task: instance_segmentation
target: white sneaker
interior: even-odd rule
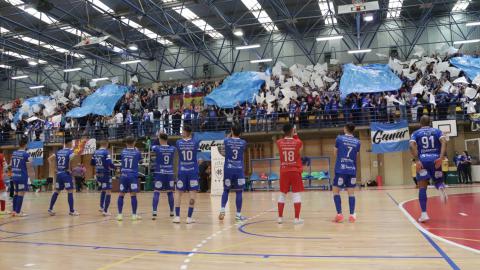
[[[446,204],[448,200],[448,194],[446,192],[445,187],[441,186],[438,190],[440,194],[440,199],[442,202],[442,203]]]
[[[72,216],[79,216],[80,214],[76,211],[72,211],[74,212],[69,212],[69,215]]]
[[[187,218],[186,220],[186,224],[191,224],[195,223],[195,220],[192,218]]]
[[[98,212],[103,213],[104,212],[103,208],[99,208]]]
[[[132,221],[135,221],[143,219],[140,217],[142,216],[136,215],[138,214],[133,214],[131,217]]]
[[[430,219],[427,213],[426,212],[422,212],[420,218],[417,220],[421,223],[427,222]]]
[[[119,221],[122,221],[123,219],[123,214],[118,214],[116,218],[118,222]]]
[[[50,216],[55,216],[56,214],[56,212],[50,209],[49,208],[48,213]]]
[[[294,219],[294,222],[292,222],[296,225],[303,224],[304,222],[304,220],[302,219],[296,219],[298,218]]]
[[[104,217],[111,216],[111,214],[107,212],[103,212],[102,214]]]
[[[172,211],[170,211],[170,217],[174,217],[174,212]]]
[[[240,221],[239,222],[247,220],[247,218],[246,217],[241,215],[242,214],[236,214],[236,221]]]
[[[277,222],[279,223],[277,224],[282,224],[283,222],[283,218],[282,217],[278,217]]]
[[[173,220],[171,221],[174,223],[179,224],[180,222],[180,217],[179,216],[175,216]]]

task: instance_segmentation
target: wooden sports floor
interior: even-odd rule
[[[195,212],[196,225],[172,224],[168,213],[165,193],[161,195],[159,217],[155,222],[151,220],[151,193],[141,193],[138,207],[144,219],[133,223],[129,218],[130,200],[125,200],[125,218],[123,222],[114,221],[114,215],[104,218],[97,212],[99,193],[83,193],[75,195],[76,208],[82,214],[78,217],[68,217],[66,194],[61,194],[56,206],[57,216],[49,217],[46,212],[50,197],[49,193],[28,193],[23,209],[31,215],[24,218],[0,217],[0,269],[206,269],[210,270],[259,269],[357,269],[426,269],[430,270],[453,269],[480,269],[480,251],[476,248],[480,242],[480,185],[449,188],[449,194],[463,194],[450,197],[449,204],[443,206],[436,197],[436,190],[429,189],[429,205],[433,210],[432,223],[422,227],[413,223],[408,213],[415,213],[416,201],[406,202],[417,198],[417,190],[411,187],[398,187],[381,190],[362,190],[357,192],[357,223],[337,224],[330,222],[335,213],[330,193],[325,191],[306,192],[303,196],[303,216],[306,224],[293,226],[292,221],[292,203],[286,205],[286,223],[280,226],[276,222],[276,192],[244,193],[244,215],[251,218],[240,225],[234,221],[234,203],[230,203],[226,219],[221,223],[217,218],[221,197],[212,197],[200,193],[198,206]],[[455,231],[456,235],[441,239],[437,230]],[[347,194],[343,194],[344,213],[348,213]],[[116,193],[111,204],[112,213],[116,212]],[[463,196],[470,199],[457,205],[456,199]],[[182,216],[186,211],[186,207],[182,207]],[[445,228],[434,228],[430,226],[442,226]],[[470,220],[464,224],[463,219]]]

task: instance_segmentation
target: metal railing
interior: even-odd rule
[[[463,108],[457,103],[438,106],[434,109],[419,107],[415,108],[394,106],[381,108],[341,109],[329,112],[321,111],[313,111],[294,113],[280,113],[245,116],[237,116],[233,120],[242,126],[245,133],[258,132],[267,132],[280,131],[283,125],[288,122],[296,125],[297,129],[314,129],[339,127],[348,122],[352,122],[358,126],[368,125],[372,122],[395,122],[401,120],[406,120],[410,123],[417,123],[421,115],[428,114],[435,120],[445,120],[449,119],[468,120],[468,116]],[[28,135],[31,140],[43,140],[45,144],[62,143],[66,134],[70,135],[74,139],[87,138],[95,138],[99,140],[120,140],[130,135],[138,138],[155,137],[160,131],[171,135],[181,135],[182,125],[191,125],[194,132],[211,131],[228,131],[232,125],[232,121],[227,121],[227,117],[200,117],[192,120],[176,119],[148,121],[147,122],[139,121],[131,123],[113,124],[103,124],[97,127],[93,126],[71,128],[67,129],[63,128],[47,129],[33,131],[0,133],[0,146],[16,146],[19,138],[24,134]]]

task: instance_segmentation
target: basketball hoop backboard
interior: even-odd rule
[[[368,2],[353,0],[351,4],[343,5],[339,5],[338,8],[338,14],[344,14],[351,13],[364,12],[378,10],[379,6],[378,1],[372,1]]]

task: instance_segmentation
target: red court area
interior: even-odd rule
[[[480,193],[470,193],[468,194],[460,194],[450,195],[447,204],[442,203],[438,196],[428,198],[427,210],[430,217],[429,221],[420,225],[429,232],[452,242],[480,251]],[[418,200],[411,200],[403,204],[404,208],[416,221],[420,215],[420,208]]]

